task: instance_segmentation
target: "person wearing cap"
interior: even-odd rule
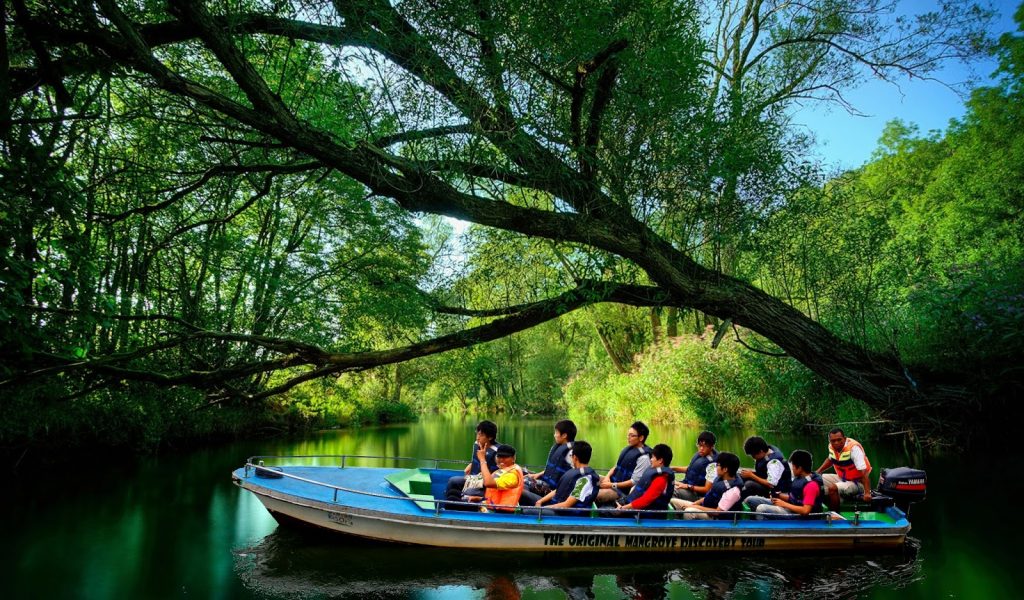
[[[524,484],[524,474],[522,469],[516,462],[516,449],[509,445],[503,444],[498,446],[496,453],[496,458],[498,469],[492,472],[486,462],[484,449],[477,450],[480,460],[485,492],[483,497],[471,496],[468,500],[474,502],[483,500],[486,506],[481,511],[495,510],[503,512],[513,512],[523,492]]]

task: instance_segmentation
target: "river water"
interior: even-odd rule
[[[928,469],[929,498],[914,508],[912,539],[900,552],[868,555],[653,555],[581,557],[445,550],[378,544],[337,535],[279,528],[255,497],[233,486],[229,473],[251,455],[316,454],[384,455],[468,459],[476,418],[428,417],[414,424],[326,432],[300,440],[264,439],[116,463],[92,462],[42,474],[21,473],[7,478],[0,508],[5,522],[0,553],[0,594],[4,598],[333,598],[406,598],[429,599],[523,598],[678,599],[745,598],[1016,598],[1024,579],[1020,551],[1024,520],[1010,505],[1020,486],[990,473],[1002,463],[1001,455],[917,457],[892,440],[863,440],[877,473],[884,467],[909,465]],[[551,441],[552,419],[497,418],[500,440],[518,447],[521,464],[543,464]],[[612,465],[625,440],[626,423],[580,422],[580,437],[595,446],[593,466]],[[651,443],[669,443],[680,465],[693,453],[698,428],[652,425]],[[766,435],[787,454],[795,448],[811,449],[817,465],[825,453],[825,434],[818,436]],[[742,454],[742,441],[751,431],[720,431],[718,448]],[[993,492],[972,491],[977,486]]]

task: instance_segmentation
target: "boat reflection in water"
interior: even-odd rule
[[[400,546],[306,530],[278,529],[253,546],[235,550],[235,570],[247,589],[263,597],[418,598],[540,598],[632,598],[648,600],[663,598],[798,598],[811,597],[852,598],[866,595],[876,589],[898,589],[921,578],[918,540],[911,537],[899,551],[865,554],[824,554],[790,557],[774,553],[761,556],[650,554],[546,554],[487,552]]]

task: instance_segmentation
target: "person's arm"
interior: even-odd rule
[[[686,473],[687,469],[687,466],[671,466],[672,471],[678,473]]]
[[[645,454],[640,456],[635,467],[630,479],[631,480],[630,487],[635,486],[641,479],[646,471],[651,466],[650,456]]]
[[[871,502],[871,495],[870,476],[867,467],[867,461],[863,449],[858,446],[853,449],[851,453],[851,457],[854,462],[854,466],[861,471],[861,484],[864,491],[862,499],[867,502]]]
[[[832,465],[832,460],[829,456],[829,458],[826,458],[819,468],[815,471],[820,474],[830,466]]]
[[[807,515],[811,513],[817,496],[820,492],[819,486],[814,481],[807,483],[804,487],[804,496],[802,505],[796,505],[779,498],[772,498],[772,504],[776,506],[780,506],[798,515]]]
[[[551,504],[551,508],[570,508],[574,506],[578,503],[578,498],[571,496],[562,502],[552,505]]]
[[[665,490],[667,486],[667,477],[663,476],[659,476],[652,481],[651,485],[642,495],[631,502],[622,506],[623,509],[645,509],[659,497]]]
[[[740,477],[746,480],[751,480],[756,482],[762,485],[770,488],[774,487],[768,480],[757,475],[755,471],[751,469],[741,469],[739,473]]]
[[[552,491],[536,501],[535,506],[541,506],[552,500],[556,494],[556,490],[552,490]]]
[[[483,479],[484,487],[494,488],[498,486],[491,472],[486,460],[486,449],[482,448],[477,451],[477,457],[481,465],[481,472]]]
[[[739,487],[733,487],[724,493],[716,507],[707,507],[703,505],[703,498],[698,502],[690,506],[707,512],[726,511],[730,511],[739,501],[741,494]]]
[[[615,472],[617,467],[617,466],[611,469],[606,476],[602,477],[599,484],[602,489],[609,489],[613,487],[613,483],[611,482],[611,478]]]

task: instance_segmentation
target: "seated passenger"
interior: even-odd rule
[[[482,459],[478,456],[478,450],[485,449],[483,462],[487,463],[492,473],[498,469],[496,461],[496,452],[499,444],[495,441],[497,434],[497,425],[491,421],[485,420],[479,423],[476,429],[476,438],[471,456],[471,462],[464,470],[465,476],[456,476],[449,479],[446,489],[446,499],[453,501],[465,501],[464,497],[484,495],[483,481],[480,475]],[[466,480],[471,477],[470,485],[466,488]]]
[[[665,444],[657,444],[651,451],[651,465],[620,506],[624,510],[636,509],[643,510],[662,511],[667,510],[674,490],[674,473],[671,469],[671,463],[673,455],[671,448]],[[646,515],[652,517],[658,515]]]
[[[695,501],[688,501],[680,499],[673,499],[671,504],[678,509],[684,509],[684,519],[707,519],[717,512],[736,510],[740,509],[740,499],[743,482],[737,474],[739,466],[739,456],[729,452],[722,452],[717,455],[716,474],[716,479],[704,497]]]
[[[587,510],[593,506],[599,489],[600,477],[589,465],[592,453],[591,445],[583,440],[575,443],[572,454],[573,468],[563,474],[556,489],[541,498],[535,503],[535,507],[543,507],[542,514],[585,515]],[[539,510],[535,509],[531,512],[535,513]]]
[[[854,439],[846,437],[842,429],[836,428],[828,433],[829,444],[827,450],[827,458],[817,470],[820,474],[829,467],[834,467],[836,473],[823,475],[828,506],[833,510],[839,510],[841,498],[848,499],[859,499],[867,502],[871,501],[870,473],[872,468],[862,445]]]
[[[746,505],[757,513],[757,518],[762,519],[768,516],[802,517],[823,512],[824,483],[821,476],[812,470],[812,455],[806,450],[796,450],[790,455],[789,462],[792,470],[793,480],[789,494],[777,492],[776,497],[769,499],[757,496],[751,496],[745,500]]]
[[[791,484],[791,474],[784,455],[777,447],[769,445],[763,438],[756,436],[751,436],[744,443],[744,453],[755,460],[755,469],[740,469],[739,474],[745,481],[741,495],[744,500],[751,496],[759,496],[768,497],[771,491],[789,493]]]
[[[718,454],[715,448],[716,436],[707,430],[699,434],[697,441],[697,450],[686,467],[672,467],[673,471],[686,474],[681,482],[675,482],[674,498],[694,502],[709,491],[716,478],[717,470],[715,464]]]
[[[514,512],[523,492],[524,476],[522,469],[516,462],[516,449],[509,445],[501,444],[496,451],[496,460],[499,468],[492,473],[486,461],[485,450],[481,448],[477,453],[481,463],[481,471],[485,488],[485,497],[471,496],[467,499],[471,502],[484,501],[486,506],[480,509],[482,513],[492,509],[503,512]]]
[[[645,444],[650,432],[648,427],[642,421],[635,421],[627,431],[627,446],[621,451],[616,464],[601,481],[600,485],[601,489],[596,501],[600,505],[613,503],[626,496],[634,485],[639,482],[650,463],[650,456],[651,448]]]
[[[525,506],[534,506],[540,498],[556,488],[562,475],[573,466],[571,456],[577,430],[576,425],[570,420],[561,420],[554,424],[554,443],[549,451],[547,462],[543,471],[528,475],[525,483],[526,487],[523,493],[521,502]]]

